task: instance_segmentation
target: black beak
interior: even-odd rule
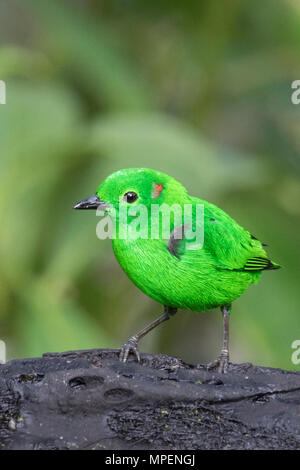
[[[88,210],[95,210],[98,208],[100,208],[104,210],[109,207],[110,207],[110,204],[106,203],[105,202],[100,200],[97,195],[94,195],[80,201],[74,205],[73,209]]]

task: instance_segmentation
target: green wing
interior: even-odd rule
[[[269,259],[263,244],[241,226],[225,212],[216,206],[208,202],[197,199],[195,202],[204,204],[204,245],[203,249],[214,263],[217,268],[221,269],[237,271],[256,272],[267,270],[280,268],[280,266]]]

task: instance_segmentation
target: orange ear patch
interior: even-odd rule
[[[163,184],[161,184],[153,183],[152,199],[153,198],[157,198],[159,197],[161,193],[164,188]]]

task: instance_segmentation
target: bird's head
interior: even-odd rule
[[[96,194],[77,203],[73,209],[95,209],[99,208],[110,214],[112,207],[118,215],[121,206],[126,207],[128,211],[133,207],[140,205],[146,206],[149,210],[152,204],[166,204],[170,205],[187,203],[189,197],[186,190],[178,181],[164,173],[150,169],[144,168],[130,168],[114,172],[103,181],[98,188]]]

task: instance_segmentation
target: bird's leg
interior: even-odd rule
[[[140,355],[137,347],[138,341],[154,328],[163,322],[167,320],[177,312],[177,308],[169,307],[165,306],[163,315],[158,318],[152,322],[140,331],[128,339],[128,340],[123,346],[121,350],[119,358],[121,362],[126,362],[131,351],[140,363]]]
[[[206,368],[211,369],[218,367],[218,373],[226,373],[228,368],[229,360],[229,322],[231,309],[231,305],[223,305],[221,309],[223,317],[223,345],[220,356],[214,361],[208,364]]]

